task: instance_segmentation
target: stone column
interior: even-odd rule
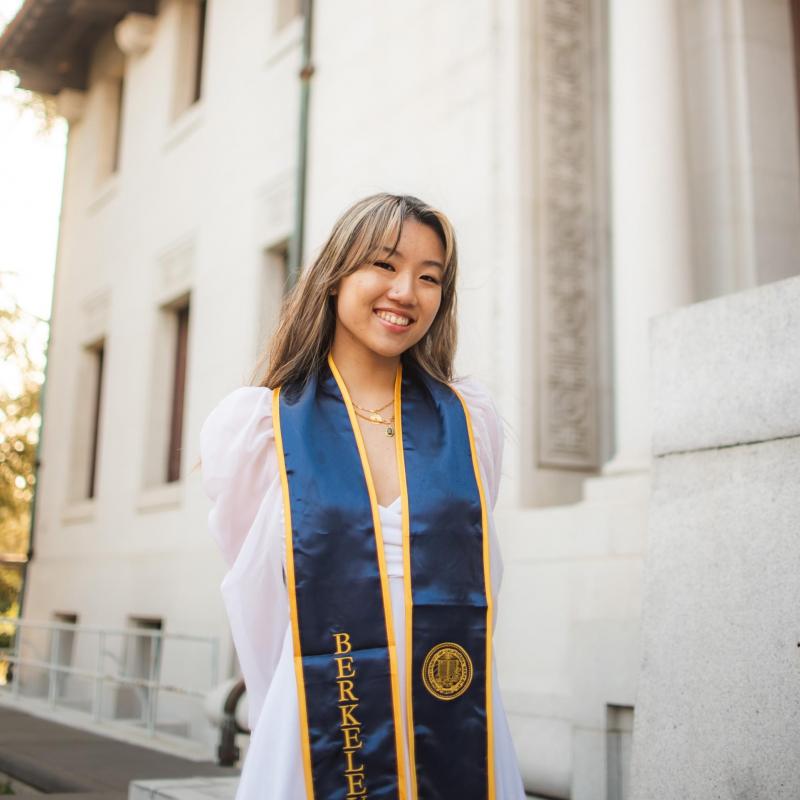
[[[693,301],[687,152],[678,10],[674,0],[610,0],[610,74],[612,233],[612,309],[613,319],[615,456],[603,469],[607,474],[646,470],[650,464],[651,435],[648,352],[648,322],[653,315]]]

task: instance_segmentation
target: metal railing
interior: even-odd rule
[[[9,695],[19,701],[28,698],[45,699],[50,708],[74,706],[65,690],[66,683],[84,681],[91,689],[91,707],[85,711],[97,722],[105,720],[133,725],[153,736],[157,735],[160,697],[165,692],[172,700],[165,704],[185,718],[186,727],[202,718],[202,698],[217,684],[219,643],[216,637],[169,633],[156,629],[140,628],[115,628],[51,621],[41,622],[0,616],[0,631],[10,634],[11,646],[0,650],[0,695]],[[139,708],[142,714],[132,718],[120,712],[121,691],[128,691],[126,706]],[[110,690],[117,705],[115,713],[106,715],[107,705],[106,695]],[[205,651],[205,658],[187,657],[185,649]],[[200,677],[202,685],[186,686],[190,675],[193,682]],[[96,645],[87,647],[87,640],[93,637]],[[72,661],[82,662],[84,666],[73,666]],[[165,673],[174,675],[171,681],[165,677]]]

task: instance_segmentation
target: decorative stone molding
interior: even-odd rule
[[[56,95],[56,105],[58,114],[64,118],[71,125],[80,121],[85,113],[86,103],[86,92],[70,89],[63,89]]]
[[[273,177],[259,190],[256,220],[256,240],[261,247],[268,247],[290,235],[293,227],[295,171],[292,166]]]
[[[157,280],[155,286],[155,303],[161,306],[167,306],[177,299],[189,293],[192,287],[194,271],[194,259],[195,249],[193,237],[185,237],[176,241],[162,251],[158,256]]]
[[[129,13],[115,26],[114,33],[115,41],[122,52],[127,56],[141,56],[151,47],[154,37],[156,22],[155,18],[149,15],[136,13]]]
[[[598,305],[606,301],[601,277],[605,269],[604,235],[598,205],[605,202],[598,185],[597,145],[599,100],[592,75],[600,67],[595,39],[597,21],[592,16],[599,6],[589,0],[548,0],[538,5],[537,76],[538,184],[542,193],[537,220],[538,258],[537,272],[538,316],[538,407],[537,464],[540,468],[597,469],[601,457],[599,419],[602,404],[600,395],[599,320]]]
[[[110,326],[110,315],[111,293],[110,288],[104,288],[86,297],[81,304],[81,341],[84,346],[90,346],[105,336]]]

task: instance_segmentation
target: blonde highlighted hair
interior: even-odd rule
[[[455,234],[449,219],[441,212],[413,196],[378,193],[359,200],[340,216],[318,255],[284,299],[278,324],[267,349],[260,359],[257,372],[266,360],[269,366],[257,385],[273,388],[290,383],[303,383],[324,365],[333,341],[336,316],[335,298],[331,293],[342,278],[378,256],[385,245],[394,252],[401,235],[403,223],[410,218],[430,227],[441,240],[445,255],[441,302],[436,317],[423,338],[403,354],[403,359],[412,361],[435,378],[445,382],[452,380],[453,361],[456,347],[456,292],[457,252]]]

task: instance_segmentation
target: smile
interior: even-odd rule
[[[382,310],[376,310],[375,313],[378,318],[387,323],[394,328],[404,328],[409,326],[412,321],[410,318]]]

